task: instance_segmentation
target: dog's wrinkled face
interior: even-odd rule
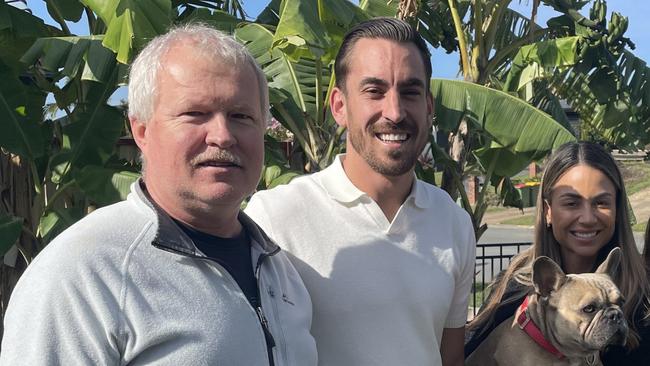
[[[622,309],[623,299],[618,289],[607,275],[594,273],[587,274],[568,275],[565,283],[555,292],[550,295],[548,299],[549,310],[555,308],[554,332],[559,343],[585,350],[601,350],[606,346],[612,344],[624,345],[627,338],[628,329]]]
[[[548,258],[542,256],[535,261],[533,272],[533,277],[536,290],[539,296],[539,306],[548,325],[548,331],[565,352],[570,351],[577,353],[601,350],[606,346],[611,344],[624,345],[627,339],[628,329],[625,317],[622,311],[623,298],[618,288],[611,279],[617,271],[621,256],[620,249],[615,248],[595,273],[571,274],[565,275],[557,264]]]

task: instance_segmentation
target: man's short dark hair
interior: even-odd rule
[[[335,61],[336,86],[341,89],[345,89],[345,83],[349,67],[349,55],[356,41],[363,38],[380,39],[392,40],[401,43],[413,43],[417,48],[420,53],[425,69],[426,78],[425,82],[427,90],[429,89],[429,81],[431,77],[432,71],[430,60],[430,55],[426,43],[417,30],[406,22],[395,18],[383,17],[378,17],[360,23],[354,26],[344,37]]]

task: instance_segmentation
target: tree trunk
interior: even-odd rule
[[[22,231],[17,245],[24,251],[22,255],[16,246],[9,250],[0,264],[0,311],[3,319],[9,298],[19,278],[27,266],[23,254],[30,259],[36,254],[37,248],[34,239],[28,232],[37,227],[37,218],[33,217],[32,210],[35,196],[33,179],[30,173],[30,166],[17,156],[0,151],[0,212],[26,219],[22,227],[30,229]],[[0,323],[0,336],[3,331],[3,323]]]
[[[468,144],[469,134],[467,121],[463,117],[456,132],[450,134],[448,138],[449,144],[449,155],[456,163],[456,173],[461,179],[461,184],[464,170],[464,166],[466,158],[466,154],[469,148]],[[458,187],[454,181],[452,169],[451,167],[446,167],[443,172],[441,186],[451,197],[455,201],[457,200],[459,193],[458,189],[462,187]]]

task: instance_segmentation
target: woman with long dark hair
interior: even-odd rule
[[[466,355],[470,354],[500,323],[514,315],[517,308],[532,289],[532,262],[539,256],[551,257],[567,273],[593,272],[614,247],[619,247],[622,253],[621,264],[614,279],[625,299],[623,310],[628,322],[630,331],[625,347],[610,347],[601,355],[604,365],[650,365],[650,287],[647,270],[643,258],[637,250],[631,229],[628,211],[628,201],[620,171],[611,155],[600,145],[588,142],[576,142],[563,145],[549,159],[543,174],[537,202],[537,212],[534,242],[532,246],[515,257],[507,270],[501,273],[490,286],[490,294],[476,317],[469,325],[469,338],[465,348]]]

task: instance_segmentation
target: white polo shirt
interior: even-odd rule
[[[475,241],[470,216],[454,203],[443,190],[416,179],[412,191],[400,208],[393,221],[389,222],[376,202],[353,185],[347,177],[339,155],[332,165],[319,173],[295,179],[289,184],[255,194],[245,211],[282,247],[292,254],[290,258],[299,272],[312,298],[313,311],[312,333],[316,340],[320,365],[344,366],[411,365],[441,365],[439,349],[443,328],[458,328],[466,324],[468,298],[473,277],[475,254]]]

